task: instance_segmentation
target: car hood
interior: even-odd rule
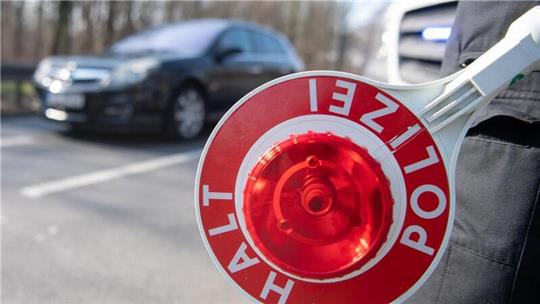
[[[110,82],[114,74],[116,69],[120,70],[121,65],[133,62],[134,66],[141,66],[141,60],[145,60],[149,59],[156,62],[150,64],[153,66],[167,64],[180,60],[184,60],[188,58],[193,58],[174,53],[130,55],[123,55],[108,53],[101,55],[54,56],[52,56],[44,59],[40,64],[34,73],[33,80],[36,86],[46,89],[50,89],[49,86],[55,84],[55,91],[87,92],[94,91],[99,91],[106,88],[111,89]],[[147,60],[145,64],[149,64]]]
[[[173,53],[158,53],[149,55],[147,54],[128,54],[130,55],[108,53],[101,55],[87,55],[65,56],[52,56],[47,58],[53,66],[61,67],[62,66],[69,67],[73,69],[82,68],[89,68],[111,70],[124,63],[141,59],[151,58],[160,62],[194,58],[185,55]]]
[[[73,69],[78,68],[91,68],[108,69],[112,69],[122,63],[126,61],[125,59],[117,58],[106,56],[88,56],[81,55],[77,56],[53,56],[46,58],[53,66],[71,66]]]

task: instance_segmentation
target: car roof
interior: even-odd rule
[[[187,19],[178,22],[174,22],[168,23],[163,24],[149,28],[149,30],[159,29],[163,28],[174,27],[181,25],[189,25],[191,24],[199,26],[209,27],[213,27],[217,30],[223,29],[229,26],[230,22],[226,20],[222,19]]]
[[[281,37],[282,34],[271,28],[252,22],[243,20],[233,19],[206,18],[201,18],[199,19],[188,19],[177,22],[164,24],[153,28],[154,29],[162,28],[167,27],[172,27],[180,25],[189,24],[196,24],[201,26],[214,27],[219,31],[224,30],[228,28],[236,26],[243,27],[264,32]]]

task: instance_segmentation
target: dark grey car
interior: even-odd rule
[[[41,62],[34,76],[34,81],[43,102],[44,114],[48,119],[70,123],[74,127],[109,129],[144,129],[163,130],[174,137],[189,138],[197,136],[203,128],[205,121],[218,119],[235,102],[244,95],[261,84],[280,76],[299,71],[304,65],[287,39],[275,31],[255,24],[237,21],[210,19],[202,19],[160,26],[134,34],[115,43],[106,53],[95,56],[58,56],[46,58]]]

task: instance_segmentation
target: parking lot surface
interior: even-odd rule
[[[183,142],[171,142],[155,134],[83,134],[68,132],[64,126],[51,123],[34,116],[2,118],[1,200],[2,250],[2,303],[236,303],[245,302],[244,298],[227,283],[212,263],[200,238],[194,213],[193,188],[197,162],[206,138]]]

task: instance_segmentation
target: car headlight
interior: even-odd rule
[[[43,59],[38,65],[35,71],[33,76],[36,83],[41,83],[44,78],[49,74],[52,68],[52,64],[50,60],[48,59]]]
[[[111,87],[122,86],[126,86],[136,84],[143,81],[148,76],[150,72],[157,68],[160,62],[152,58],[143,58],[134,60],[121,64],[113,70],[111,74],[107,77],[102,80],[102,85]]]

